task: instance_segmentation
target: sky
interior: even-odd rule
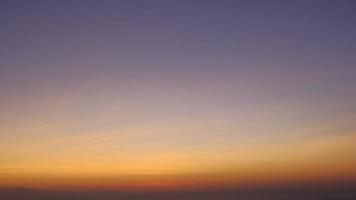
[[[356,25],[356,3],[348,0],[270,1],[247,0],[235,1],[184,1],[135,0],[125,1],[66,1],[29,1],[5,0],[0,3],[0,187],[66,188],[85,189],[91,188],[122,189],[221,187],[257,185],[356,181]]]

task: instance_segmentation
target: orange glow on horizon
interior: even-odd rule
[[[264,185],[285,185],[299,183],[315,183],[356,181],[356,160],[351,157],[354,151],[355,137],[351,135],[326,137],[302,142],[277,146],[273,145],[261,148],[237,149],[233,152],[221,151],[219,155],[213,156],[214,152],[191,152],[187,155],[179,153],[166,152],[152,156],[137,157],[135,161],[124,164],[119,162],[106,160],[100,164],[96,158],[76,160],[69,155],[57,160],[56,165],[49,162],[43,163],[32,163],[17,165],[0,166],[0,187],[23,187],[57,189],[104,189],[145,190],[164,190],[242,187]],[[350,155],[350,159],[344,158]]]

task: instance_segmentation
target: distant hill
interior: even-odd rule
[[[195,191],[155,192],[142,192],[108,191],[73,192],[65,191],[57,191],[39,190],[19,187],[13,188],[0,188],[0,200],[276,200],[274,199],[283,200],[356,200],[356,191],[354,186],[344,186],[342,187],[323,187],[305,188],[301,187],[297,188],[271,189],[230,190],[228,191]]]

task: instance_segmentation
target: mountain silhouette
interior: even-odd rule
[[[62,191],[40,190],[20,187],[10,188],[4,188],[0,189],[0,199],[3,200],[237,200],[272,200],[276,199],[287,200],[356,200],[356,191],[354,185],[347,185],[349,186],[325,187],[305,187],[283,188],[264,188],[243,190],[241,189],[221,191],[150,191],[141,192],[125,191]]]

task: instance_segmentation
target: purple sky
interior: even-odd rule
[[[45,163],[48,169],[52,169],[51,156],[63,156],[62,166],[75,161],[76,156],[82,157],[82,152],[91,150],[99,154],[91,160],[101,160],[101,154],[123,152],[121,159],[127,163],[132,156],[141,161],[147,159],[155,162],[166,157],[150,157],[144,153],[166,152],[173,159],[159,168],[150,167],[148,173],[160,171],[171,173],[169,166],[176,165],[181,155],[188,161],[203,157],[196,162],[210,168],[213,162],[221,162],[222,168],[246,162],[245,158],[229,159],[234,157],[234,152],[247,152],[249,148],[283,145],[277,148],[283,151],[286,145],[329,138],[339,144],[338,136],[345,135],[355,141],[356,93],[356,2],[351,0],[261,1],[113,1],[17,1],[0,1],[0,160],[7,170],[14,172],[20,167],[36,166]],[[111,142],[93,149],[91,142],[80,144],[84,137],[89,141],[92,137]],[[131,136],[122,144],[115,139],[119,131]],[[63,160],[72,153],[62,148],[69,142],[74,153],[67,163]],[[123,169],[143,170],[138,166],[127,165]],[[193,165],[185,166],[189,170],[203,170]],[[220,156],[208,156],[213,152],[221,152]],[[27,159],[38,154],[40,158],[32,160]],[[50,148],[51,144],[58,145],[54,150]],[[273,155],[266,160],[277,160]],[[250,157],[259,161],[260,156]],[[79,143],[80,148],[73,148]],[[60,140],[67,137],[72,139]]]

